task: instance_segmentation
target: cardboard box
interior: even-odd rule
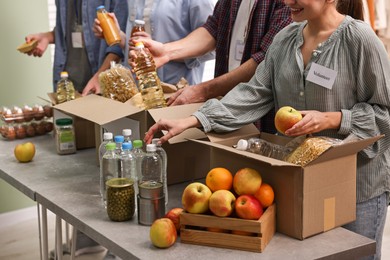
[[[378,140],[381,136],[345,144],[329,149],[318,158],[304,167],[244,151],[239,151],[231,147],[241,138],[247,139],[256,136],[278,144],[288,143],[289,139],[284,137],[274,135],[260,134],[254,125],[250,124],[236,131],[224,134],[206,134],[198,129],[190,129],[173,138],[163,146],[168,155],[168,184],[197,180],[205,177],[210,169],[216,167],[224,167],[234,172],[244,167],[250,167],[258,170],[265,181],[274,187],[277,207],[276,220],[276,231],[292,237],[303,239],[356,220],[356,153]],[[166,118],[170,119],[187,117],[199,108],[201,104],[195,104],[155,109],[146,111],[135,107],[130,104],[123,103],[95,95],[90,95],[78,99],[60,104],[53,108],[66,113],[95,123],[96,137],[100,141],[103,129],[118,125],[121,121],[125,120],[137,123],[138,138],[143,138],[144,134],[150,126],[161,118]]]
[[[330,148],[316,159],[304,167],[244,151],[239,151],[231,147],[241,138],[229,136],[224,138],[219,135],[209,135],[211,141],[191,140],[194,142],[201,143],[211,148],[211,155],[210,168],[223,166],[234,172],[244,167],[249,167],[258,170],[262,176],[264,182],[269,183],[274,189],[276,206],[276,231],[298,239],[303,239],[348,223],[356,220],[356,153],[378,140],[380,136],[368,139],[348,143]],[[262,133],[258,135],[247,134],[247,138],[257,136],[268,141],[279,144],[286,144],[290,139],[284,137]]]
[[[53,114],[53,123],[55,123],[55,120],[59,118],[70,118],[73,120],[73,124],[75,131],[76,142],[76,146],[77,150],[89,148],[92,148],[96,146],[95,137],[95,124],[92,122],[68,113],[63,112],[56,109],[57,103],[55,93],[48,93],[49,97],[54,109]],[[77,98],[81,98],[80,94]]]
[[[274,204],[267,208],[259,220],[248,220],[230,217],[220,217],[209,215],[200,214],[182,213],[180,217],[181,228],[180,233],[181,242],[186,243],[210,246],[234,249],[258,252],[263,252],[275,233],[275,204]],[[233,229],[235,231],[248,232],[253,233],[250,235],[241,235],[232,233]],[[214,228],[223,229],[225,232],[216,232],[208,231],[207,228]]]
[[[109,131],[115,134],[121,134],[122,129],[130,127],[133,131],[133,139],[143,139],[144,134],[153,123],[162,117],[167,118],[181,118],[189,115],[198,108],[201,104],[195,104],[178,107],[170,107],[145,111],[134,106],[128,103],[123,103],[96,95],[90,95],[56,105],[54,109],[78,119],[93,122],[95,125],[96,148],[98,148],[104,131]],[[162,144],[168,155],[168,184],[171,184],[203,178],[209,169],[210,160],[208,147],[194,143],[186,142],[185,136],[193,138],[206,139],[206,135],[199,129],[192,129],[187,131],[182,135],[172,139],[168,144]]]

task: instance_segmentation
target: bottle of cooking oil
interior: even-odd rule
[[[155,63],[152,56],[149,51],[145,48],[143,42],[138,42],[135,44],[136,50],[136,55],[137,57],[135,61],[136,65],[134,69],[136,75],[138,79],[138,86],[146,108],[147,109],[166,107],[166,103],[164,97],[163,91],[161,85],[160,80],[157,74],[156,69]]]
[[[73,83],[69,78],[68,80],[68,74],[66,71],[62,71],[60,75],[61,75],[61,78],[59,82],[58,80],[56,92],[57,98],[57,102],[60,103],[61,103],[75,99],[75,89]]]

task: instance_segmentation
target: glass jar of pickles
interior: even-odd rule
[[[133,216],[135,212],[135,201],[134,180],[127,178],[112,178],[106,182],[107,191],[107,213],[110,220],[115,221],[125,221],[130,220]]]

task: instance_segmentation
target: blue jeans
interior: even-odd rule
[[[387,201],[387,193],[383,193],[382,195],[361,203],[357,203],[356,212],[356,219],[355,221],[344,226],[344,228],[372,239],[376,241],[376,254],[372,256],[363,259],[381,259],[381,252],[382,240],[386,218],[389,201]]]

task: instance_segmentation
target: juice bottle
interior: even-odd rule
[[[119,31],[113,19],[109,16],[107,11],[106,11],[104,6],[101,6],[97,7],[97,18],[103,31],[103,35],[108,45],[111,46],[117,44],[121,42],[121,39]]]
[[[152,56],[148,50],[144,46],[142,42],[137,42],[135,46],[136,48],[136,55],[137,57],[135,61],[136,65],[134,69],[136,75],[138,79],[138,86],[144,103],[147,110],[148,109],[166,107],[166,103],[164,98],[164,94],[161,85],[161,83],[156,71],[156,67]]]
[[[61,103],[75,99],[75,91],[74,86],[72,81],[68,79],[68,74],[66,71],[62,71],[61,74],[61,78],[59,82],[58,80],[56,92],[57,100],[58,103]]]
[[[135,20],[134,22],[134,26],[132,28],[131,35],[132,37],[135,32],[145,32],[145,26],[144,28],[145,22],[142,20]]]

